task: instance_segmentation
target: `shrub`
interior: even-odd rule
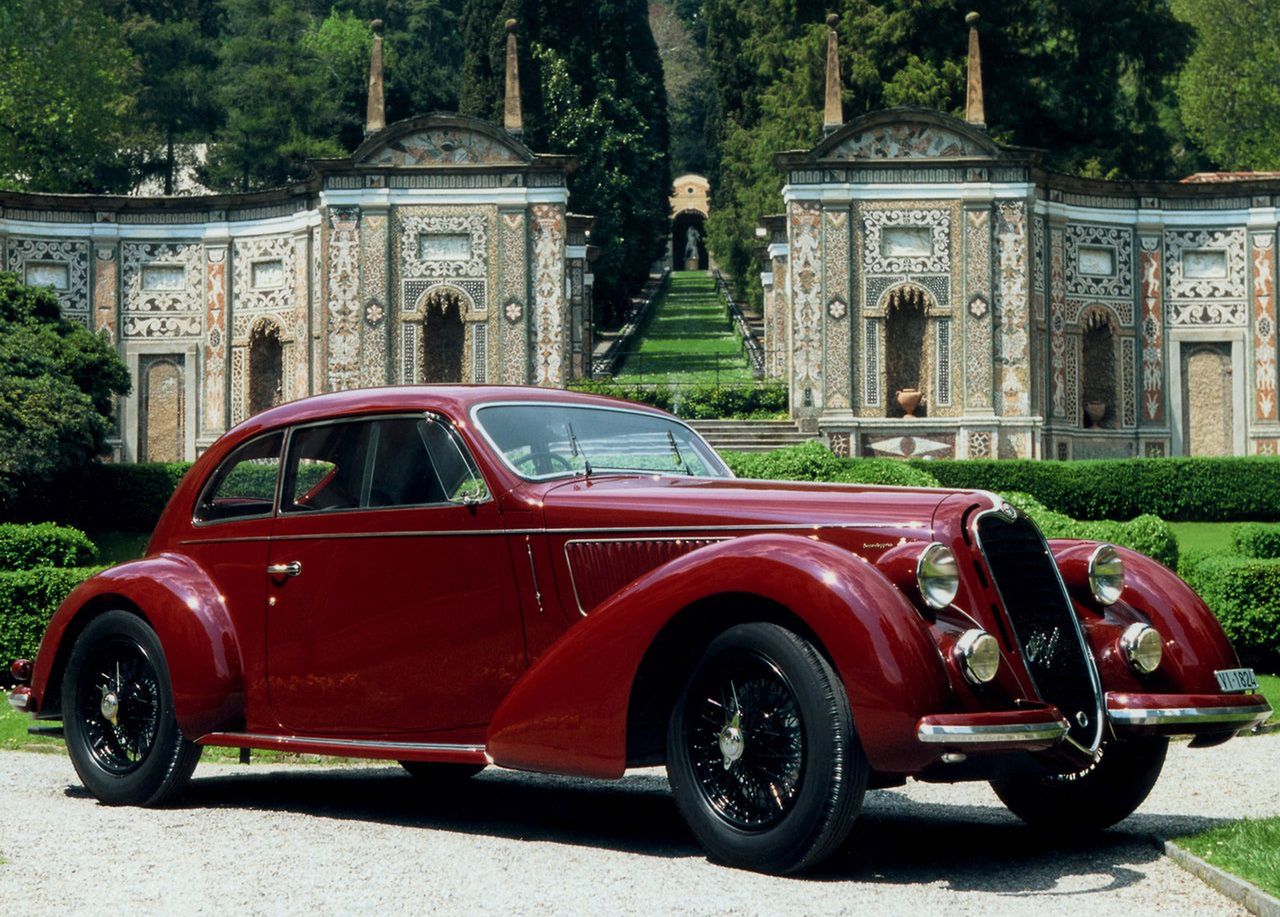
[[[816,481],[889,485],[936,487],[938,482],[925,471],[910,466],[903,462],[886,459],[840,459],[817,440],[763,453],[723,453],[723,458],[736,475],[745,478],[772,480]]]
[[[785,414],[788,403],[786,386],[774,383],[765,383],[749,386],[716,386],[712,384],[685,386],[646,386],[619,384],[603,380],[582,380],[569,385],[573,390],[623,399],[656,407],[686,419],[756,419],[773,418]]]
[[[20,502],[15,514],[19,520],[27,521],[51,518],[88,530],[146,531],[152,529],[190,464],[182,463],[120,464],[101,463],[92,465],[78,473],[62,477],[52,488],[32,494]]]
[[[1271,525],[1253,523],[1239,525],[1233,528],[1232,532],[1234,551],[1238,556],[1262,559],[1280,558],[1280,525]]]
[[[45,566],[27,570],[0,572],[0,661],[7,662],[16,658],[34,658],[47,625],[57,607],[77,585],[104,568],[98,567],[57,568]]]
[[[1077,520],[1048,508],[1030,495],[1023,493],[1006,493],[1004,498],[1031,518],[1047,538],[1062,539],[1079,539],[1117,544],[1150,556],[1173,570],[1179,565],[1178,547],[1175,535],[1168,523],[1154,515],[1143,515],[1129,521],[1097,520]]]
[[[1184,566],[1189,583],[1206,602],[1221,624],[1245,663],[1272,670],[1280,663],[1280,559],[1241,558],[1230,555],[1213,555],[1201,558],[1190,570]]]
[[[48,523],[34,524],[0,524],[0,570],[23,570],[41,566],[62,567],[76,567],[93,563],[97,557],[97,548],[81,530]]]
[[[1078,519],[1129,519],[1148,512],[1165,519],[1187,521],[1280,520],[1280,458],[1249,457],[1245,458],[1193,458],[1085,460],[1064,462],[1040,460],[959,460],[919,462],[946,487],[985,489],[1000,492],[1012,491],[1030,493],[1048,507]]]

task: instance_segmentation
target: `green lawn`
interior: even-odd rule
[[[623,384],[696,383],[749,383],[754,381],[749,360],[742,349],[741,340],[726,315],[725,306],[710,275],[700,272],[674,272],[671,277],[670,285],[654,306],[654,315],[640,336],[639,344],[621,366],[616,381]]]
[[[1248,880],[1273,895],[1280,895],[1280,817],[1256,820],[1244,820],[1217,827],[1196,835],[1174,839],[1175,843],[1212,864]]]
[[[1280,676],[1258,674],[1259,691],[1266,697],[1272,708],[1273,712],[1267,724],[1280,723]]]
[[[1232,522],[1169,522],[1181,550],[1188,550],[1198,553],[1229,553],[1233,550],[1232,531],[1238,523]]]

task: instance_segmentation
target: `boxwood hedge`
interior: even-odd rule
[[[0,661],[7,667],[7,663],[16,658],[34,658],[45,629],[55,610],[74,587],[104,567],[60,567],[42,566],[31,569],[0,572]]]
[[[49,523],[34,524],[0,524],[0,571],[28,569],[41,566],[62,567],[76,567],[93,563],[97,558],[97,548],[83,532],[77,529]]]
[[[37,521],[51,518],[90,531],[147,531],[153,528],[165,506],[190,465],[186,463],[103,464],[92,465],[76,474],[63,477],[52,486],[23,496],[15,510],[14,516],[17,521]]]
[[[1233,528],[1232,533],[1234,550],[1237,555],[1250,558],[1267,559],[1280,558],[1280,525],[1270,525],[1258,523],[1246,523]]]
[[[740,453],[726,452],[722,456],[737,476],[744,478],[775,480],[816,481],[916,486],[937,486],[937,481],[927,472],[898,461],[883,459],[840,459],[820,443],[812,442],[763,453]]]
[[[1280,668],[1280,558],[1255,558],[1230,555],[1210,555],[1184,561],[1179,572],[1205,601],[1220,622],[1244,663],[1272,672]]]
[[[1080,539],[1103,542],[1124,546],[1152,557],[1172,569],[1177,569],[1179,560],[1178,544],[1171,526],[1159,517],[1147,514],[1125,521],[1103,520],[1077,520],[1049,509],[1030,495],[1023,493],[1005,493],[1004,498],[1022,511],[1034,521],[1046,537],[1052,539]]]
[[[785,386],[774,383],[740,386],[691,385],[687,386],[654,386],[622,385],[607,381],[582,380],[569,385],[572,390],[619,398],[660,408],[686,419],[759,419],[785,417],[787,409],[787,390]]]

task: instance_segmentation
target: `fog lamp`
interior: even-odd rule
[[[956,644],[955,651],[965,676],[972,684],[984,684],[989,682],[996,676],[1000,662],[1000,650],[997,642],[992,635],[981,629],[972,629],[963,633]]]
[[[916,571],[919,590],[926,603],[934,609],[944,608],[952,603],[956,597],[959,583],[957,563],[952,551],[940,543],[935,542],[926,547],[921,554]]]
[[[1115,548],[1110,545],[1101,545],[1094,551],[1089,560],[1087,576],[1091,591],[1098,602],[1104,605],[1114,604],[1121,596],[1124,585],[1124,565]]]
[[[1140,623],[1134,623],[1127,628],[1119,639],[1119,646],[1123,656],[1132,669],[1141,674],[1150,674],[1158,668],[1162,659],[1163,637],[1154,627]]]

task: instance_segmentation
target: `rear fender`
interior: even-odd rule
[[[32,677],[33,711],[39,714],[55,714],[60,703],[62,674],[76,638],[93,616],[114,609],[132,611],[144,619],[156,632],[163,648],[173,688],[176,718],[183,735],[193,740],[238,722],[243,714],[243,679],[240,653],[232,624],[222,596],[202,570],[185,557],[163,554],[108,569],[75,588],[51,618],[38,653]]]
[[[486,746],[494,763],[513,768],[602,777],[620,777],[626,765],[628,705],[641,661],[656,637],[680,612],[710,606],[705,600],[728,594],[749,594],[791,611],[814,634],[844,683],[863,746],[874,769],[906,773],[933,758],[915,739],[915,725],[920,716],[943,709],[951,687],[939,652],[919,614],[886,577],[864,559],[832,545],[793,535],[754,535],[702,547],[644,575],[608,599],[548,651],[515,686],[492,719]]]

